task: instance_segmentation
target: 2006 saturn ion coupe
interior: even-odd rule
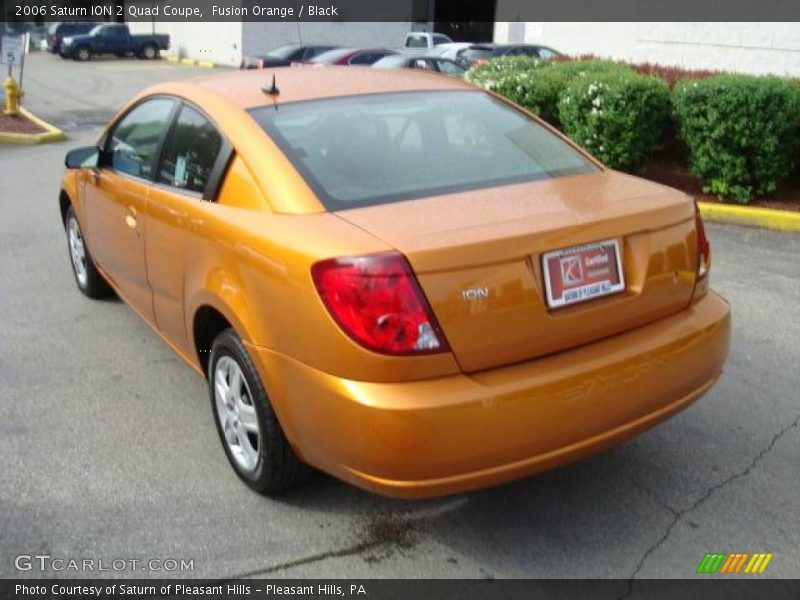
[[[720,377],[729,344],[730,306],[709,289],[710,249],[695,202],[679,191],[607,169],[554,130],[513,104],[456,79],[417,71],[348,70],[275,70],[276,77],[252,71],[159,85],[137,96],[111,123],[96,146],[71,151],[59,200],[77,286],[90,298],[115,290],[193,369],[207,377],[213,414],[226,455],[239,476],[259,493],[276,492],[302,480],[311,465],[358,486],[400,498],[441,495],[520,478],[599,451],[643,431],[691,404]]]

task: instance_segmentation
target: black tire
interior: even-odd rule
[[[267,495],[277,493],[299,484],[306,480],[313,470],[300,461],[288,442],[250,357],[237,334],[231,329],[227,329],[218,335],[212,344],[208,370],[209,392],[213,416],[221,442],[230,463],[239,477],[254,491]],[[249,470],[242,467],[235,458],[226,437],[217,406],[215,390],[218,363],[224,356],[234,360],[242,372],[257,420],[260,433],[258,448],[258,459],[255,467]]]
[[[158,47],[152,44],[148,44],[143,46],[139,54],[141,58],[149,60],[156,60],[159,56],[159,51]]]
[[[83,240],[79,222],[72,207],[70,205],[66,212],[64,220],[65,231],[67,236],[68,251],[74,277],[79,290],[86,296],[90,298],[97,299],[110,296],[113,292],[108,284],[96,268],[88,248]],[[73,221],[80,237],[84,256],[83,264],[85,271],[83,276],[79,275],[78,268],[75,263],[76,259],[73,255],[72,241],[70,235],[70,228]]]
[[[91,48],[87,46],[80,46],[75,48],[72,55],[74,60],[83,62],[91,60],[93,54]]]

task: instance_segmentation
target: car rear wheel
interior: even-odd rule
[[[67,210],[65,217],[65,226],[70,260],[77,285],[81,292],[89,298],[99,298],[106,297],[111,293],[111,289],[96,268],[83,238],[79,222],[71,205]]]
[[[250,357],[240,339],[230,328],[218,335],[212,345],[208,371],[209,390],[213,413],[219,436],[229,461],[240,478],[252,489],[263,494],[276,493],[293,486],[305,480],[312,470],[298,459],[287,440]]]
[[[159,55],[159,51],[157,47],[153,45],[149,44],[142,49],[141,53],[141,57],[148,60],[152,60],[156,59]]]
[[[92,57],[92,53],[90,48],[86,46],[81,46],[75,50],[73,55],[76,60],[81,61],[89,61]]]

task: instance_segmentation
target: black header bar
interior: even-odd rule
[[[546,21],[614,21],[618,22],[663,21],[701,22],[706,21],[800,21],[800,3],[796,0],[481,0],[314,0],[37,0],[0,0],[5,21],[33,21],[37,22],[78,21],[215,22],[223,21],[268,22],[316,21],[321,22],[426,22],[433,20],[441,22]]]

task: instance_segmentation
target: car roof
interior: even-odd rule
[[[472,85],[455,79],[415,70],[387,71],[376,69],[356,69],[335,66],[324,69],[307,69],[286,67],[258,70],[245,70],[160,84],[146,90],[142,95],[171,94],[184,97],[201,105],[205,104],[204,99],[223,100],[227,105],[247,109],[260,106],[343,96],[412,91],[474,89]],[[271,86],[274,74],[279,94],[272,96],[265,93],[262,88]]]

